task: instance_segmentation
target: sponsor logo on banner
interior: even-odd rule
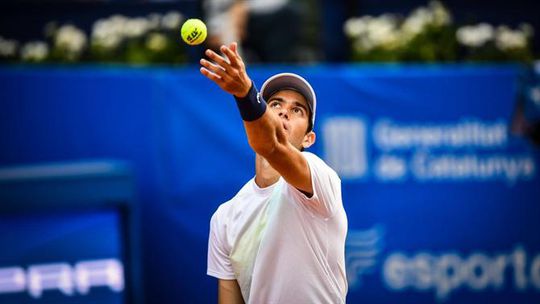
[[[388,291],[396,293],[408,292],[431,293],[437,302],[444,302],[450,299],[453,293],[459,290],[468,290],[472,292],[540,292],[540,253],[534,253],[526,251],[523,245],[516,244],[506,250],[490,252],[478,250],[468,254],[463,254],[455,251],[441,252],[433,252],[425,250],[414,252],[405,252],[399,251],[387,252],[383,251],[384,231],[380,225],[367,230],[350,230],[346,244],[346,258],[347,276],[351,290],[362,290],[362,281],[380,279],[382,284]]]
[[[362,231],[360,230],[356,230],[348,231],[346,246],[346,255],[347,277],[350,288],[358,287],[361,283],[361,278],[366,274],[371,274],[375,271],[378,257],[382,249],[382,231],[378,226],[371,229]]]
[[[355,178],[362,177],[367,174],[368,167],[367,166],[368,161],[366,151],[367,147],[366,143],[367,129],[365,121],[356,117],[341,117],[328,119],[324,124],[323,129],[325,159],[338,173],[343,178]]]
[[[504,120],[493,120],[467,119],[442,123],[407,123],[385,118],[376,119],[371,125],[363,117],[349,116],[336,116],[325,119],[322,126],[324,145],[324,156],[329,165],[333,167],[343,179],[360,179],[370,177],[382,182],[398,182],[408,180],[414,180],[419,182],[440,181],[503,181],[509,184],[534,179],[536,172],[536,162],[531,152],[514,152],[510,149],[509,128]]]
[[[67,263],[58,263],[31,265],[26,269],[18,266],[4,267],[0,268],[0,300],[3,294],[8,294],[26,292],[33,298],[42,298],[44,291],[58,291],[65,296],[82,295],[88,295],[92,287],[107,287],[114,292],[121,292],[124,288],[124,276],[122,263],[116,259],[105,259],[101,260],[80,261],[73,266]]]

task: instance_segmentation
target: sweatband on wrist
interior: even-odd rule
[[[241,98],[234,96],[241,116],[244,121],[253,121],[259,118],[265,113],[266,109],[266,102],[262,98],[258,92],[253,82],[248,93],[245,97]]]

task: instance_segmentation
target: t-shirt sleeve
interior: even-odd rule
[[[220,225],[219,210],[214,213],[210,222],[210,229],[208,245],[207,268],[207,275],[222,279],[230,280],[235,278],[229,256],[229,250],[225,244],[225,229],[224,225]]]
[[[322,160],[314,154],[307,152],[303,152],[303,154],[308,163],[310,169],[313,194],[310,198],[296,188],[290,185],[289,186],[291,192],[304,206],[323,217],[328,218],[332,217],[336,210],[338,208],[342,207],[341,190],[341,181],[337,174]]]

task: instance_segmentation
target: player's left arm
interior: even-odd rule
[[[245,304],[237,281],[235,280],[224,280],[220,279],[218,282],[218,304]]]
[[[313,194],[310,169],[307,161],[300,151],[289,142],[282,123],[277,114],[272,111],[266,110],[261,116],[253,120],[244,120],[244,124],[249,143],[253,150],[266,159],[275,170],[290,184],[310,196]],[[244,98],[250,93],[253,83],[247,74],[245,65],[238,52],[236,42],[228,46],[223,46],[219,49],[225,54],[226,58],[210,50],[206,50],[206,54],[213,62],[203,59],[200,62],[202,66],[201,73],[214,82],[224,90],[238,98]]]

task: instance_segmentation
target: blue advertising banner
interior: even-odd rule
[[[474,303],[488,301],[496,303],[532,303],[540,300],[540,236],[535,232],[540,212],[538,168],[538,148],[534,148],[523,138],[514,136],[510,133],[515,96],[513,72],[501,70],[478,70],[474,73],[442,71],[432,74],[428,71],[415,75],[414,70],[399,76],[361,73],[347,78],[348,93],[335,99],[348,101],[321,115],[322,152],[326,160],[342,177],[344,198],[350,221],[347,249],[347,272],[349,284],[349,303],[390,303]]]
[[[311,151],[321,156],[341,176],[343,198],[349,221],[349,232],[346,247],[347,276],[349,284],[347,303],[535,303],[540,301],[540,179],[538,171],[540,151],[525,138],[512,132],[520,69],[514,66],[411,65],[286,67],[253,67],[248,71],[258,86],[269,76],[282,71],[298,72],[309,80],[318,95],[316,127],[317,141]],[[254,156],[247,143],[241,120],[232,99],[200,74],[196,68],[169,69],[91,68],[71,69],[0,69],[0,98],[4,110],[0,114],[0,164],[96,158],[125,159],[133,164],[142,211],[141,228],[144,283],[147,303],[166,303],[182,299],[182,303],[210,303],[216,301],[216,280],[206,276],[206,255],[209,219],[218,205],[230,199],[254,173]]]

